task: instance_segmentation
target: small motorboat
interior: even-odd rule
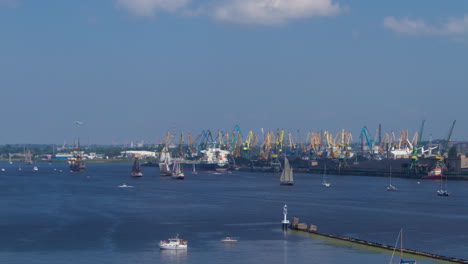
[[[222,243],[229,244],[233,244],[238,242],[238,240],[237,240],[232,237],[227,237],[222,240],[221,241]]]
[[[133,186],[129,185],[128,185],[124,183],[124,184],[117,186],[120,188],[133,188]]]
[[[398,190],[397,187],[394,186],[390,184],[387,188],[387,191],[393,191],[393,192]]]
[[[187,240],[179,238],[177,234],[176,238],[169,238],[168,241],[164,240],[159,242],[159,245],[160,249],[179,250],[186,250],[188,245]]]

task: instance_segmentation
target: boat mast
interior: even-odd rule
[[[403,228],[401,228],[400,233],[400,253],[402,259],[403,251]]]

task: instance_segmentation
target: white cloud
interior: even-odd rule
[[[449,17],[445,22],[438,26],[433,26],[426,24],[422,19],[416,20],[405,17],[399,19],[392,16],[385,18],[383,22],[385,27],[394,31],[398,33],[412,35],[455,35],[468,34],[468,15],[461,18]]]
[[[291,19],[303,18],[317,16],[329,16],[336,15],[343,12],[343,8],[329,0],[229,0],[220,4],[213,10],[215,19],[235,23],[272,25],[277,24],[282,24],[287,22]]]
[[[185,7],[189,2],[191,0],[117,0],[117,5],[123,7],[127,9],[132,13],[139,16],[152,16],[159,10],[171,11],[172,12]]]

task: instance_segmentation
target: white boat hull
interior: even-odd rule
[[[160,245],[159,243],[160,249],[175,250],[182,250],[187,249],[187,245],[183,245],[169,244],[160,243]]]

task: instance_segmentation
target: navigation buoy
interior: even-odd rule
[[[283,213],[284,217],[282,221],[282,227],[283,231],[287,231],[289,224],[289,220],[287,218],[287,205],[285,204],[283,208]]]

